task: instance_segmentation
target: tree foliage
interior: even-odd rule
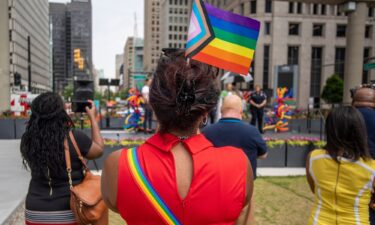
[[[344,87],[343,81],[338,75],[334,75],[327,79],[327,80],[323,90],[322,96],[321,96],[324,101],[330,104],[342,103],[343,99],[343,85]]]
[[[66,86],[65,85],[64,91],[63,89],[62,95],[65,101],[68,101],[72,99],[73,95],[73,86],[74,85],[70,84]]]

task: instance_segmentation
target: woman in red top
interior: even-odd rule
[[[155,112],[160,125],[159,132],[150,138],[137,149],[123,150],[114,153],[109,156],[105,163],[102,176],[102,191],[104,199],[109,207],[114,211],[120,213],[128,225],[155,224],[181,224],[186,225],[213,224],[217,225],[244,224],[248,221],[253,185],[252,171],[248,159],[241,149],[230,147],[215,148],[199,131],[200,125],[206,121],[208,113],[213,109],[217,102],[219,91],[216,80],[217,73],[212,67],[193,60],[189,62],[185,60],[183,51],[167,52],[160,60],[150,90],[150,102]],[[158,196],[153,198],[149,196]]]

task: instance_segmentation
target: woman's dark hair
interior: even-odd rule
[[[160,131],[167,132],[176,131],[186,133],[192,132],[200,118],[206,113],[209,112],[216,106],[219,95],[219,89],[217,79],[218,70],[210,66],[194,60],[187,61],[184,56],[184,50],[176,50],[165,55],[160,58],[156,71],[153,78],[149,96],[150,102],[160,123]]]
[[[58,173],[64,170],[65,166],[64,162],[64,151],[63,142],[68,133],[75,125],[65,110],[63,101],[59,95],[49,92],[40,95],[34,99],[31,105],[31,117],[27,124],[26,131],[22,136],[21,145],[21,152],[23,159],[23,164],[31,169],[33,173],[41,175],[47,175],[47,169],[53,172]]]
[[[360,158],[367,159],[371,158],[368,148],[367,141],[367,133],[363,117],[358,110],[351,106],[344,106],[337,108],[333,109],[331,113],[328,116],[326,122],[327,142],[326,149],[333,158],[336,160],[340,153],[346,158],[357,160]]]

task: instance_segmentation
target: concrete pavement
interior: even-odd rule
[[[30,173],[23,168],[22,163],[20,151],[20,140],[2,140],[0,143],[0,183],[1,181],[0,190],[0,224],[3,224],[14,211],[21,204],[22,204],[26,195],[30,178]]]

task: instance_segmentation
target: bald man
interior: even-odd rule
[[[256,176],[257,158],[263,159],[266,158],[267,152],[266,145],[259,131],[253,126],[246,123],[242,122],[242,115],[243,111],[241,98],[236,95],[232,95],[225,97],[221,109],[222,118],[217,123],[204,128],[202,132],[216,147],[229,146],[233,146],[242,149],[249,159],[251,163],[255,180]]]

